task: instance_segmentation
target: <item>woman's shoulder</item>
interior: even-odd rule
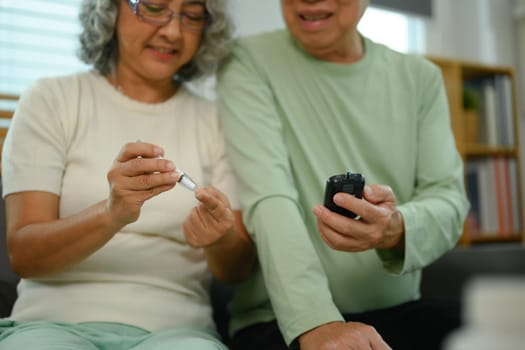
[[[181,110],[180,112],[184,113],[185,118],[191,118],[195,126],[202,133],[210,135],[216,133],[220,127],[216,100],[212,97],[206,95],[199,91],[185,86],[179,92],[179,103],[178,105]]]
[[[98,73],[92,71],[85,71],[81,72],[78,72],[65,75],[48,77],[40,77],[31,83],[24,94],[43,94],[47,93],[52,94],[59,92],[63,94],[70,94],[79,89],[81,85],[89,82],[90,83],[96,82]]]
[[[183,101],[186,106],[191,106],[194,110],[206,113],[207,114],[212,112],[215,113],[216,111],[216,104],[214,88],[210,86],[210,87],[201,86],[195,85],[182,85],[179,92],[179,98]]]

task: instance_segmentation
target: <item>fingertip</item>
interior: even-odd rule
[[[201,199],[203,196],[204,195],[203,192],[202,188],[197,187],[194,192],[194,195],[196,199],[201,200]]]
[[[163,157],[164,153],[164,151],[161,147],[155,146],[154,145],[153,152],[155,157]]]
[[[174,173],[176,173],[176,168],[173,162],[169,160],[165,163],[166,169],[166,170],[171,171]]]
[[[343,205],[345,201],[345,197],[346,193],[343,192],[339,192],[335,194],[333,198],[334,203],[341,206],[342,205]]]
[[[211,196],[209,192],[205,189],[207,188],[199,188],[199,187],[195,189],[195,198],[202,202],[210,203],[211,200],[213,200],[213,196]]]
[[[317,205],[313,207],[312,212],[316,217],[320,217],[321,213],[322,213],[322,209],[320,205]]]
[[[365,185],[364,189],[364,193],[366,197],[369,197],[373,195],[373,190],[370,186],[366,185]]]

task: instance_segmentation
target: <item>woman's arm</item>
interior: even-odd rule
[[[173,187],[179,177],[170,161],[154,158],[163,155],[162,149],[146,143],[130,143],[123,147],[108,173],[109,191],[108,199],[101,201],[74,215],[59,219],[59,196],[48,192],[38,191],[17,192],[6,196],[7,240],[10,260],[14,271],[23,278],[42,276],[61,271],[81,261],[102,247],[124,226],[138,219],[141,208],[145,201]]]
[[[98,203],[75,215],[62,219],[58,219],[59,197],[53,193],[34,191],[16,193],[6,196],[7,241],[10,261],[13,269],[19,276],[26,278],[37,277],[60,271],[84,259],[104,245],[120,229],[112,225],[105,209],[105,202]]]

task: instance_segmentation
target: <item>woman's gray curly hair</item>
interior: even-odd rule
[[[118,51],[117,40],[115,28],[120,0],[83,0],[80,11],[79,17],[83,30],[79,37],[81,45],[78,54],[79,58],[85,63],[93,65],[101,74],[106,75],[111,73],[115,70]],[[227,57],[230,51],[232,42],[232,29],[231,24],[226,14],[226,0],[206,0],[206,8],[210,18],[210,24],[203,33],[202,40],[198,51],[191,61],[181,68],[173,78],[178,81],[187,81],[213,73],[220,62]]]

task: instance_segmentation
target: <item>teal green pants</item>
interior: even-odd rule
[[[172,350],[176,349],[187,350],[227,350],[227,347],[220,342],[216,333],[207,329],[185,328],[179,328],[161,331],[152,333],[137,327],[115,323],[107,323],[93,322],[77,324],[44,322],[40,321],[36,322],[17,323],[6,320],[0,320],[0,350],[117,350]]]

